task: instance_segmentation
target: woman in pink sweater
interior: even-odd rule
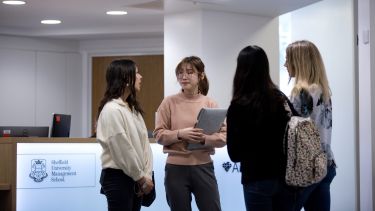
[[[213,108],[218,106],[214,100],[206,96],[209,88],[209,84],[204,69],[204,65],[200,58],[193,56],[183,59],[177,66],[175,71],[177,79],[181,87],[181,92],[171,96],[166,97],[158,108],[156,120],[156,127],[154,131],[154,135],[158,143],[164,146],[163,149],[164,153],[168,153],[165,169],[165,188],[167,197],[167,201],[172,211],[191,211],[191,194],[194,194],[197,206],[200,211],[217,211],[221,210],[219,193],[212,160],[210,156],[215,153],[214,147],[223,147],[226,143],[226,127],[224,123],[219,132],[209,135],[204,134],[200,128],[194,128],[199,111],[204,107]],[[188,150],[186,146],[190,143],[200,143],[206,147],[198,150]]]

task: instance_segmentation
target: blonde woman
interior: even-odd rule
[[[296,110],[301,116],[310,117],[315,123],[319,130],[321,139],[321,144],[328,158],[327,175],[322,181],[306,188],[298,197],[297,208],[301,209],[303,206],[306,211],[318,210],[316,211],[325,211],[330,210],[330,185],[336,174],[336,167],[333,153],[331,149],[332,115],[332,109],[331,94],[327,78],[324,64],[320,53],[318,49],[312,42],[306,40],[302,40],[291,43],[286,50],[286,60],[285,65],[291,78],[295,77],[295,84],[291,93],[291,100]]]

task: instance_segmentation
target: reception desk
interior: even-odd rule
[[[59,211],[101,211],[107,209],[105,196],[99,194],[100,188],[99,182],[101,167],[100,156],[102,147],[92,138],[0,138],[0,211],[46,211],[50,210]],[[222,210],[245,210],[240,179],[239,164],[231,162],[224,147],[216,150],[216,154],[212,156],[219,188]],[[166,155],[162,151],[162,145],[151,144],[154,160],[154,166],[157,198],[151,207],[145,207],[141,210],[169,210],[165,197],[164,182],[164,170]],[[192,210],[198,210],[193,199]]]
[[[17,188],[20,186],[17,183],[17,177],[20,165],[18,159],[19,155],[17,155],[20,147],[25,146],[22,144],[59,144],[56,146],[60,147],[60,144],[70,144],[74,143],[79,144],[85,144],[89,143],[97,145],[95,139],[89,138],[26,138],[20,137],[18,138],[0,138],[0,211],[16,211],[17,203]],[[28,174],[29,178],[24,178],[32,180],[30,176],[32,172],[31,167],[32,164],[28,161],[28,168],[24,169]],[[38,182],[37,185],[39,185],[42,183]],[[29,154],[29,156],[33,156],[33,154]],[[39,160],[34,160],[35,163]],[[41,152],[36,151],[37,154]]]

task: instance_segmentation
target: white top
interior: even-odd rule
[[[130,176],[135,182],[145,176],[151,179],[153,164],[153,160],[152,153],[145,124],[141,114],[132,111],[127,103],[120,98],[107,102],[103,108],[98,119],[97,128],[97,141],[101,144],[103,151],[101,156],[102,166],[103,169],[108,168],[121,169],[125,174]]]

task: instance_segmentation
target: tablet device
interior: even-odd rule
[[[227,109],[221,108],[202,108],[199,113],[197,117],[197,122],[195,126],[196,128],[200,128],[203,129],[203,133],[209,135],[219,131],[223,122],[224,122],[227,113]],[[205,146],[201,144],[189,144],[187,148],[190,150],[199,149],[205,148]]]

